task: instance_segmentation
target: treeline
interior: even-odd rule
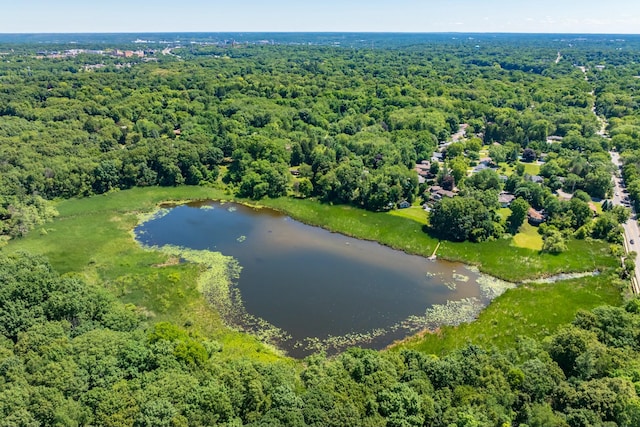
[[[575,67],[554,64],[555,50],[547,39],[539,48],[529,41],[521,45],[500,40],[477,49],[467,43],[452,42],[399,49],[350,49],[337,47],[285,46],[198,47],[174,51],[182,57],[164,56],[157,62],[127,61],[87,54],[65,59],[36,58],[35,51],[6,56],[0,70],[0,186],[6,211],[31,203],[29,197],[37,196],[48,199],[82,196],[138,186],[195,184],[216,185],[220,177],[240,195],[255,198],[289,195],[318,198],[335,203],[350,203],[372,210],[382,210],[403,200],[411,201],[420,193],[413,168],[416,161],[428,160],[439,142],[446,140],[466,122],[469,134],[481,135],[483,144],[497,143],[544,151],[544,140],[550,135],[590,138],[599,126],[589,109],[593,103],[588,87]],[[523,70],[499,64],[520,61],[525,56],[532,57],[537,69]]]
[[[115,426],[276,425],[299,426],[471,426],[637,426],[640,422],[640,402],[636,390],[639,385],[636,362],[640,356],[640,302],[632,299],[625,308],[601,307],[589,312],[580,312],[573,323],[541,343],[523,338],[514,349],[502,351],[469,346],[440,358],[413,351],[376,352],[354,348],[330,360],[320,355],[308,357],[300,367],[287,362],[267,364],[243,359],[230,360],[219,342],[205,338],[189,328],[162,322],[150,327],[135,306],[119,304],[110,294],[73,276],[58,276],[43,258],[22,254],[0,256],[0,426],[73,426],[94,425]]]
[[[609,61],[603,62],[600,69],[595,69],[592,73],[592,77],[597,83],[596,90],[597,98],[596,111],[608,120],[608,126],[607,130],[611,138],[612,145],[619,151],[623,162],[622,175],[626,185],[626,190],[637,211],[640,207],[640,68],[636,59],[626,63],[610,66]]]

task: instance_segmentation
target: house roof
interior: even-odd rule
[[[422,173],[429,173],[430,167],[430,165],[428,164],[416,164],[415,169],[419,174]]]
[[[453,191],[446,190],[439,186],[433,186],[429,188],[429,192],[433,195],[438,195],[441,197],[448,197],[452,198],[457,194]]]
[[[512,194],[507,192],[501,192],[498,197],[499,203],[508,203],[512,202],[515,198],[516,197]]]
[[[544,220],[544,216],[542,212],[537,210],[533,208],[529,208],[527,215],[530,218],[535,220],[542,221]]]

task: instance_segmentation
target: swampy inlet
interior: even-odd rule
[[[232,283],[233,309],[226,313],[227,321],[234,326],[265,337],[294,357],[302,357],[320,349],[331,353],[352,345],[379,349],[420,330],[470,320],[492,299],[510,285],[486,278],[461,264],[430,260],[388,248],[377,243],[355,239],[303,224],[273,210],[252,208],[232,203],[199,202],[184,205],[164,207],[159,214],[138,226],[135,231],[138,240],[143,246],[182,248],[190,250],[218,252],[234,258],[242,269]]]

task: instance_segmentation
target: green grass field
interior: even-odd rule
[[[424,225],[428,225],[427,216],[427,212],[420,206],[412,206],[405,209],[397,209],[389,211],[388,214],[394,216],[413,220],[420,224]]]
[[[533,163],[526,163],[522,162],[522,165],[523,163],[525,169],[524,170],[525,174],[528,174],[534,176],[534,175],[538,175],[540,171],[540,165]]]
[[[523,248],[530,249],[536,251],[541,250],[543,246],[543,242],[542,237],[538,232],[538,228],[531,225],[526,222],[520,227],[519,233],[514,236],[513,240],[513,244],[518,247]]]
[[[434,333],[429,333],[411,338],[400,344],[394,349],[409,348],[435,354],[442,354],[469,344],[474,344],[489,348],[495,347],[503,349],[513,345],[520,336],[530,337],[540,340],[556,331],[559,327],[572,321],[578,310],[588,310],[604,304],[615,305],[621,304],[621,294],[615,287],[610,285],[611,277],[597,276],[551,283],[522,285],[517,288],[509,290],[492,302],[479,316],[474,322],[460,325],[456,327],[444,327]]]
[[[79,274],[91,282],[107,287],[124,302],[134,304],[149,315],[149,322],[166,320],[190,327],[221,342],[224,346],[223,357],[249,356],[265,360],[274,360],[281,357],[248,335],[236,332],[225,327],[219,315],[207,305],[195,286],[201,269],[197,264],[180,263],[165,254],[141,248],[134,240],[131,232],[138,223],[140,214],[152,212],[160,202],[199,199],[233,199],[221,190],[199,187],[157,188],[135,189],[82,199],[65,200],[58,203],[59,217],[22,239],[12,241],[2,250],[11,251],[23,250],[47,256],[58,271],[64,274]],[[569,320],[578,309],[619,302],[619,292],[608,285],[606,278],[589,278],[552,285],[529,285],[507,292],[484,311],[477,322],[458,328],[443,328],[441,335],[429,335],[423,339],[411,341],[410,345],[427,351],[442,352],[466,342],[489,343],[512,342],[516,335],[537,336]],[[538,250],[514,246],[512,239],[502,239],[480,244],[443,242],[438,252],[439,257],[481,266],[482,271],[500,278],[515,281],[565,272],[610,271],[618,265],[618,260],[609,255],[608,246],[602,242],[568,241],[569,251],[559,255],[540,254]],[[426,256],[431,255],[438,242],[423,231],[427,216],[419,206],[380,214],[342,205],[321,204],[315,201],[281,198],[264,200],[260,204],[278,209],[301,221],[362,239],[374,240],[406,252]]]
[[[507,207],[505,208],[500,208],[498,211],[498,213],[502,219],[502,220],[506,221],[509,216],[510,216],[512,211],[511,210],[511,209]]]
[[[191,325],[200,332],[221,342],[224,348],[223,355],[228,357],[249,356],[269,361],[280,357],[249,335],[236,332],[224,326],[221,318],[214,310],[210,309],[196,288],[196,281],[200,271],[198,265],[178,262],[158,252],[142,249],[134,240],[131,232],[138,222],[138,213],[153,211],[159,202],[200,199],[224,199],[229,197],[221,191],[202,187],[177,187],[173,188],[140,188],[87,198],[61,201],[57,206],[61,216],[40,230],[35,230],[25,238],[13,241],[4,249],[10,251],[24,250],[46,256],[59,273],[79,274],[91,282],[107,287],[124,302],[134,304],[149,316],[149,321],[171,321],[181,325]]]

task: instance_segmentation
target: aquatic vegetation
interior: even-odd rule
[[[470,278],[471,277],[461,274],[457,273],[453,273],[452,277],[453,279],[454,280],[460,282],[468,282]]]
[[[294,348],[302,348],[311,352],[318,352],[323,351],[329,353],[335,353],[350,347],[374,340],[375,338],[383,336],[390,332],[388,329],[379,328],[363,333],[353,333],[337,336],[331,335],[325,338],[311,337],[306,338],[302,341],[298,341],[294,344]]]
[[[477,281],[480,287],[480,290],[482,297],[488,300],[491,300],[503,294],[506,290],[514,288],[517,286],[515,283],[506,281],[490,276],[481,274],[478,278]]]
[[[208,304],[212,306],[222,317],[229,327],[251,333],[263,342],[278,344],[291,338],[288,334],[265,320],[247,313],[242,302],[240,292],[236,285],[241,272],[242,268],[235,258],[214,251],[190,249],[171,245],[166,245],[161,247],[147,247],[147,249],[159,251],[172,257],[176,257],[185,261],[195,263],[202,266],[202,271],[197,280],[197,288],[204,297]]]
[[[472,322],[486,305],[476,298],[465,298],[457,301],[449,301],[445,304],[436,304],[426,310],[424,316],[413,316],[405,321],[401,327],[419,330],[422,329],[433,329],[445,325],[455,326],[464,323]]]
[[[236,240],[240,243],[244,242],[246,240],[246,236],[244,235],[240,235],[242,236],[239,236]]]
[[[170,211],[170,209],[165,207],[161,207],[149,212],[137,213],[137,217],[140,224],[159,219],[167,215]]]
[[[593,272],[571,273],[563,273],[544,278],[524,280],[520,283],[547,283],[545,284],[554,283],[563,280],[577,279],[585,277],[596,276],[601,273],[598,271],[591,271]]]

